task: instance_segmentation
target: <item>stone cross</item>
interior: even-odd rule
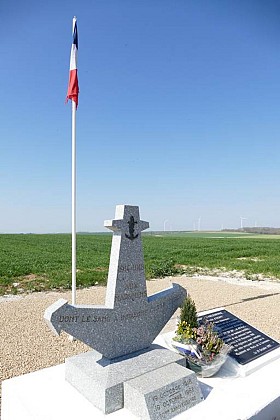
[[[186,295],[186,290],[178,284],[174,284],[169,288],[148,297],[147,294],[141,236],[141,232],[149,227],[148,222],[140,221],[139,210],[138,206],[120,205],[116,207],[115,220],[105,221],[104,225],[113,231],[113,235],[105,305],[71,305],[64,299],[58,300],[45,311],[44,317],[50,328],[58,335],[62,330],[85,343],[109,359],[125,355],[149,347],[176,310],[182,303]]]

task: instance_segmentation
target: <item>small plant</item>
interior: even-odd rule
[[[183,322],[188,325],[192,328],[196,327],[198,326],[197,317],[197,312],[195,302],[191,299],[192,298],[188,295],[185,299],[183,304],[180,309],[181,309],[180,314],[180,320],[181,324]]]
[[[173,276],[180,273],[180,271],[175,265],[173,260],[167,260],[165,261],[160,261],[151,265],[149,269],[150,275],[153,278],[161,278],[169,276]]]
[[[224,344],[223,340],[219,338],[217,332],[214,331],[214,323],[209,322],[207,319],[204,319],[198,327],[192,327],[184,321],[179,323],[176,332],[176,336],[174,340],[184,344],[188,344],[192,346],[191,351],[197,358],[205,362],[211,362],[220,352]]]
[[[204,317],[198,322],[195,303],[188,295],[181,308],[180,316],[173,340],[173,346],[182,354],[186,357],[190,368],[201,374],[203,376],[212,376],[226,360],[226,356],[230,350],[230,347],[224,343],[215,330],[215,326],[213,322],[208,321],[206,317]]]

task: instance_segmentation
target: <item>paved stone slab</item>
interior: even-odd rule
[[[128,409],[135,415],[144,420],[167,420],[179,414],[202,401],[204,399],[196,377],[195,373],[177,364],[170,364],[147,373],[125,382],[124,387],[124,407]]]
[[[105,221],[105,226],[114,231],[113,235],[109,270],[106,299],[105,305],[70,305],[63,299],[56,302],[45,311],[44,317],[51,329],[58,334],[63,330],[96,350],[107,358],[113,358],[127,354],[149,347],[153,341],[183,301],[186,295],[185,289],[177,284],[152,296],[147,297],[146,283],[144,269],[144,263],[141,238],[141,231],[149,227],[149,223],[140,220],[139,208],[135,206],[122,205],[117,206],[115,220]]]
[[[128,380],[161,367],[175,362],[185,367],[186,363],[185,358],[158,345],[152,345],[148,350],[144,350],[125,356],[114,359],[110,359],[102,358],[102,355],[94,351],[82,354],[66,359],[66,380],[70,383],[95,406],[107,414],[117,410],[123,407],[123,383]]]

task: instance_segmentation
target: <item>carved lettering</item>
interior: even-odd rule
[[[214,322],[217,329],[218,334],[226,344],[229,344],[232,348],[231,356],[239,363],[243,365],[270,351],[279,346],[279,343],[267,336],[244,321],[225,310],[222,310],[205,315],[210,322]]]
[[[138,284],[136,284],[132,282],[127,282],[129,283],[125,283],[124,286],[124,290],[134,290],[138,288],[139,287]]]
[[[79,317],[80,316],[73,315],[69,316],[67,315],[60,315],[59,320],[60,324],[61,322],[70,323],[77,322]]]
[[[144,265],[142,264],[122,264],[121,266],[120,264],[118,268],[119,272],[132,272],[143,271],[144,269]]]
[[[90,322],[91,321],[90,316],[89,314],[88,316],[82,315],[82,322]]]
[[[195,389],[193,385],[193,378],[185,378],[179,384],[178,382],[174,385],[160,392],[160,391],[155,395],[153,395],[152,400],[154,404],[153,408],[155,412],[163,418],[169,413],[179,413],[197,403],[200,398],[196,393]]]
[[[82,322],[109,322],[111,321],[110,317],[106,316],[102,316],[86,315],[82,315],[81,323]]]
[[[132,313],[125,314],[121,315],[121,320],[125,320],[130,319],[138,318],[146,314],[147,312],[147,310],[144,310],[140,311]]]
[[[110,318],[107,316],[97,317],[99,316],[93,316],[93,317],[92,321],[95,322],[110,322]]]
[[[116,294],[115,297],[115,301],[119,301],[130,300],[130,299],[132,300],[134,299],[146,297],[146,293],[141,291],[138,291],[133,293],[127,294]]]

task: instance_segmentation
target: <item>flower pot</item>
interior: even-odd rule
[[[173,340],[172,345],[177,351],[179,353],[186,358],[187,363],[187,367],[195,372],[198,376],[205,377],[210,377],[216,374],[225,362],[228,354],[231,349],[230,346],[224,344],[219,354],[216,355],[211,361],[207,361],[203,360],[196,355],[197,351],[193,352],[193,345],[184,344],[177,341]]]

